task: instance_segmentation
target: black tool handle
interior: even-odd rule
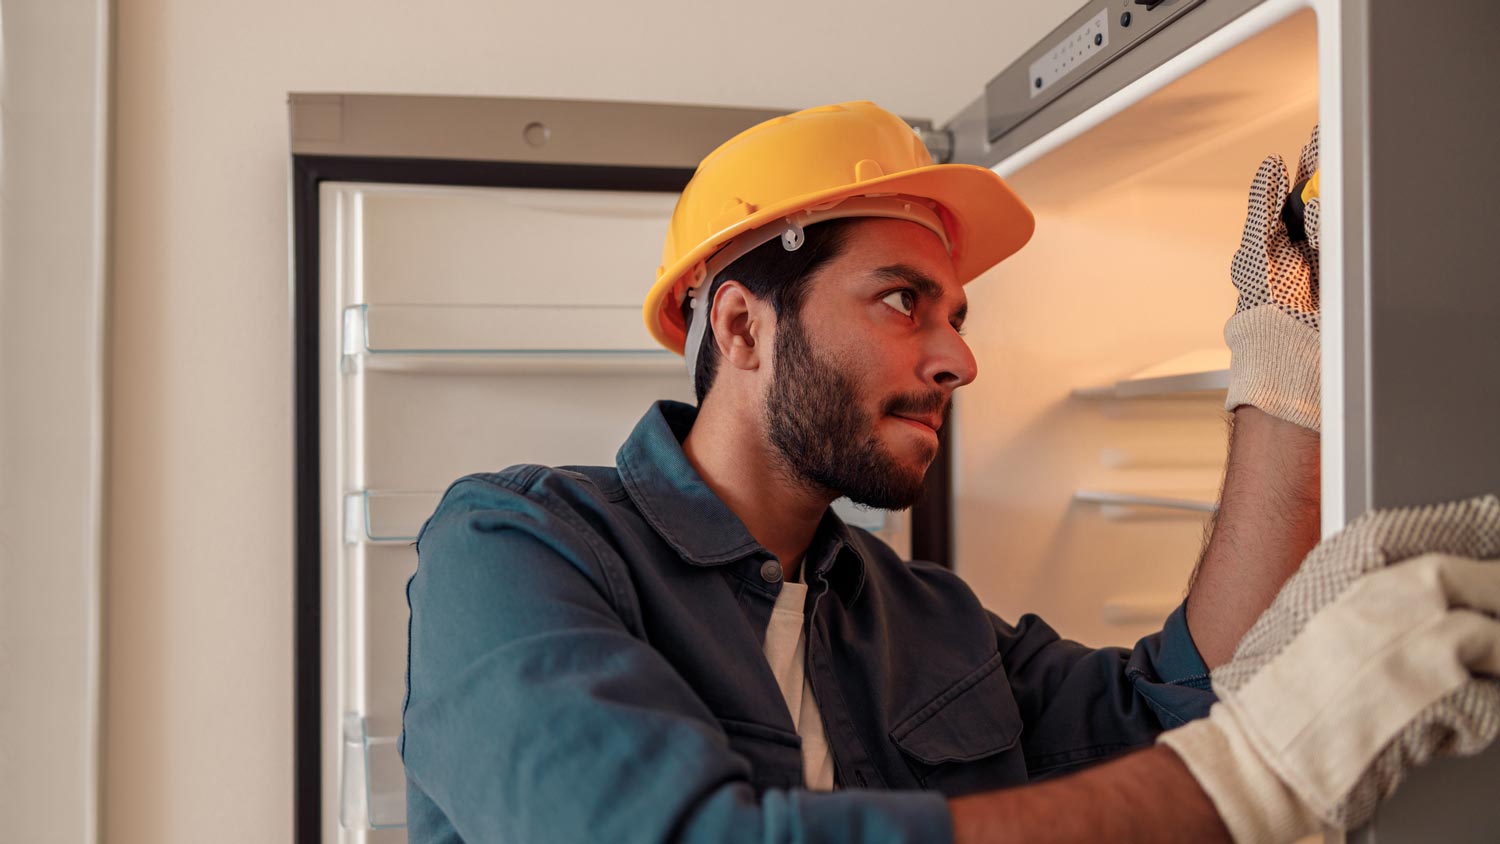
[[[1305,204],[1303,200],[1303,194],[1309,179],[1303,179],[1294,185],[1282,209],[1281,216],[1293,243],[1308,240],[1304,222]]]

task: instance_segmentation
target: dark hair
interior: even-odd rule
[[[779,323],[784,326],[795,324],[807,287],[807,281],[822,267],[841,253],[847,239],[848,230],[857,218],[843,218],[807,226],[805,230],[805,241],[797,251],[786,252],[779,237],[761,245],[733,262],[713,278],[707,301],[711,303],[722,282],[732,279],[743,284],[750,293],[761,299],[769,298]],[[719,358],[711,322],[706,328],[699,353],[694,382],[695,394],[700,405],[714,382]],[[681,303],[685,324],[691,326],[693,314],[689,297]]]

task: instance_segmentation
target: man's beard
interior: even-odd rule
[[[925,444],[919,470],[891,455],[877,435],[876,422],[859,406],[857,393],[850,379],[836,367],[816,358],[797,319],[782,319],[775,344],[775,372],[767,404],[768,435],[784,460],[783,469],[796,479],[870,507],[892,510],[906,509],[921,499],[926,469],[938,451],[935,444]],[[925,415],[945,411],[947,399],[941,392],[900,394],[886,401],[881,412]]]

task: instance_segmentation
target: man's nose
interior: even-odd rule
[[[934,330],[928,345],[922,373],[924,380],[950,393],[960,387],[972,382],[977,375],[977,362],[971,350],[957,330],[950,325],[945,324]]]

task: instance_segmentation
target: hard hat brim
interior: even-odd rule
[[[682,355],[687,331],[681,320],[680,303],[694,267],[738,235],[810,207],[864,195],[902,194],[935,201],[954,247],[952,255],[956,276],[964,285],[1019,250],[1030,238],[1036,225],[1031,211],[999,176],[987,168],[964,164],[938,164],[909,170],[794,198],[784,203],[763,208],[715,234],[662,271],[646,298],[642,312],[649,331],[660,344]]]

